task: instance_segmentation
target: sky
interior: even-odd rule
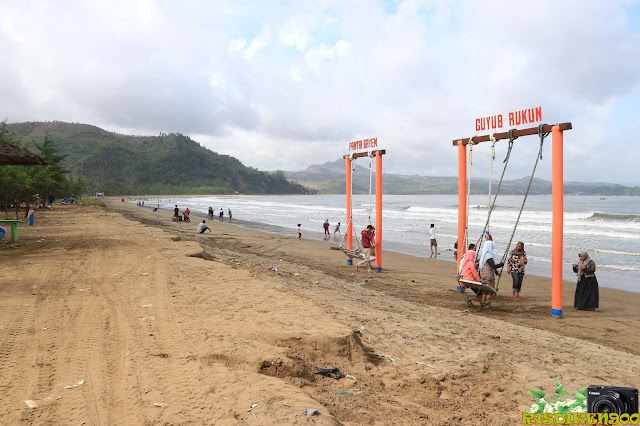
[[[451,140],[490,132],[476,131],[475,118],[542,106],[542,123],[572,122],[573,129],[564,133],[564,177],[566,181],[610,182],[638,186],[640,145],[640,0],[540,0],[524,2],[508,0],[381,0],[251,1],[57,0],[2,0],[0,25],[0,118],[12,122],[53,120],[83,123],[126,134],[145,135],[179,132],[216,152],[236,157],[246,165],[263,170],[298,170],[338,159],[349,152],[348,142],[376,136],[379,149],[385,149],[383,172],[432,176],[457,176],[457,150]],[[530,175],[540,145],[537,135],[516,139],[506,178],[519,178]],[[472,177],[489,177],[490,143],[474,147]],[[551,137],[547,138],[536,176],[551,181]],[[493,176],[500,173],[507,143],[498,141]]]

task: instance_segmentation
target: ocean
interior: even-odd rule
[[[640,292],[640,197],[618,196],[614,197],[564,196],[564,231],[563,280],[575,280],[570,264],[578,262],[579,251],[587,250],[597,266],[597,275],[600,286]],[[333,227],[341,221],[342,237],[346,230],[345,195],[311,195],[307,196],[229,196],[146,199],[145,206],[171,210],[177,203],[182,212],[187,206],[194,213],[206,216],[209,205],[217,216],[222,207],[227,221],[228,209],[232,210],[234,222],[240,226],[297,238],[297,223],[302,225],[303,238],[324,239],[322,224],[327,218],[331,225],[332,236],[326,243],[337,245],[343,240],[340,236],[333,238]],[[393,251],[420,257],[430,257],[428,228],[435,223],[440,259],[454,261],[453,246],[457,239],[457,195],[384,195],[383,200],[383,247],[385,251]],[[551,231],[552,219],[550,195],[530,195],[517,228],[511,250],[517,241],[523,241],[529,262],[526,268],[527,274],[551,277]],[[496,259],[503,254],[514,226],[522,201],[522,196],[500,195],[492,215],[489,229],[494,238]],[[475,243],[479,238],[487,218],[488,195],[475,195],[470,198],[468,241]],[[355,195],[353,199],[353,221],[358,233],[369,223],[369,195]],[[371,201],[371,223],[375,225],[375,196]]]

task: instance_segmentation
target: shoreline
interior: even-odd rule
[[[287,228],[254,221],[248,221],[236,218],[233,223],[243,228],[255,230],[271,234],[290,237],[296,235],[295,228]],[[624,283],[630,279],[629,277],[609,271],[599,271],[597,275],[600,277],[599,282],[599,287],[602,288],[619,290],[640,295],[640,286],[636,291],[623,288]],[[413,247],[403,247],[401,243],[393,243],[383,246],[385,253],[390,252],[402,254],[420,259],[430,259],[428,254],[429,248],[428,244],[420,247],[424,249],[424,256],[416,255]],[[525,277],[531,276],[546,279],[551,279],[551,265],[548,263],[548,270],[544,267],[540,265],[528,265]],[[303,230],[303,238],[308,238],[337,246],[342,242],[342,238],[334,239],[332,233],[329,239],[325,241],[323,232],[317,231]],[[453,257],[453,248],[446,248],[441,250],[437,260],[442,260],[446,262],[453,263],[458,262]],[[575,279],[575,274],[568,270],[572,262],[565,262],[563,265],[563,277],[569,276]],[[202,214],[192,212],[191,216],[196,216],[208,220],[207,216]],[[160,211],[166,211],[172,213],[172,209],[160,207]],[[563,283],[571,282],[571,279],[563,278]],[[215,210],[213,221],[218,222]],[[510,277],[505,276],[504,280],[509,282],[510,286]],[[191,196],[181,196],[177,198],[188,198]],[[225,215],[225,224],[229,218]],[[391,245],[391,250],[387,247]],[[144,208],[153,208],[146,206]],[[612,285],[607,285],[611,283],[615,283]]]

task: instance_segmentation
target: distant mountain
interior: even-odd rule
[[[401,195],[420,194],[458,194],[458,177],[435,177],[412,175],[403,175],[383,173],[383,179],[384,193]],[[335,161],[322,164],[309,166],[305,171],[285,171],[287,178],[305,186],[326,194],[345,194],[345,163],[343,158]],[[596,183],[564,182],[564,195],[597,195],[602,196],[625,195],[640,195],[640,188],[608,183]],[[353,180],[353,194],[369,194],[369,169],[357,164]],[[500,191],[501,194],[521,195],[525,193],[530,179],[525,177],[517,180],[503,181]],[[542,179],[534,178],[529,194],[535,195],[552,194],[552,183]],[[474,178],[471,185],[471,194],[487,194],[488,179]],[[373,177],[375,188],[375,171]],[[494,186],[499,182],[494,181]]]
[[[7,129],[23,140],[34,139],[39,142],[48,133],[61,154],[66,154],[65,166],[86,180],[90,192],[99,191],[111,194],[227,194],[236,192],[250,194],[300,194],[315,192],[301,185],[288,181],[282,171],[265,172],[245,166],[234,157],[218,154],[201,146],[187,136],[176,133],[153,136],[132,136],[113,133],[91,125],[59,122],[25,122],[8,124]]]

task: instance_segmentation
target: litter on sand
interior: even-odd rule
[[[80,380],[82,381],[78,381],[75,385],[66,386],[65,389],[74,389],[78,387],[83,385],[85,382],[84,380]]]
[[[269,270],[276,272],[278,271],[277,267],[273,267],[269,268]]]
[[[353,396],[354,394],[353,392],[349,391],[337,391],[336,394],[340,395],[344,395]]]
[[[32,409],[37,407],[37,401],[33,400],[24,400],[25,404],[29,407],[27,408],[32,408]]]
[[[314,415],[319,414],[319,411],[316,409],[306,409],[303,411],[303,415],[313,416]]]
[[[142,308],[150,308],[154,306],[151,304],[145,304],[147,305],[142,305]]]
[[[161,408],[167,408],[168,406],[167,404],[161,403],[154,403],[153,406]]]
[[[336,379],[340,379],[345,377],[345,374],[341,372],[338,368],[317,368],[314,370],[314,374],[320,374],[325,376],[328,377]]]
[[[258,404],[252,404],[252,405],[247,411],[247,412],[251,412],[252,410],[258,406]]]
[[[90,288],[86,288],[82,289],[78,289],[77,291],[82,292],[90,291]]]

